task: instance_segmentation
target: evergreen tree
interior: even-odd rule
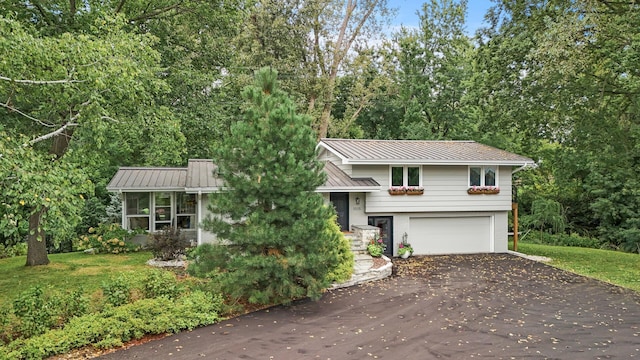
[[[316,140],[309,117],[297,114],[295,105],[283,91],[278,88],[276,71],[265,68],[256,73],[255,84],[246,88],[242,94],[246,102],[243,119],[232,125],[230,134],[216,151],[215,160],[219,173],[225,182],[225,189],[213,195],[209,207],[212,214],[216,214],[205,221],[204,228],[217,234],[220,243],[210,248],[211,253],[200,258],[209,264],[194,264],[218,270],[216,278],[223,290],[234,298],[246,298],[252,303],[286,303],[298,297],[319,298],[323,290],[328,284],[328,274],[339,265],[338,250],[342,234],[332,225],[334,212],[333,208],[325,205],[322,196],[313,191],[325,181],[322,164],[316,158]]]

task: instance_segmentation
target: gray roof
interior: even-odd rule
[[[212,160],[200,159],[190,159],[187,170],[186,184],[187,192],[210,191],[218,189],[222,187],[223,183],[222,179],[213,174],[217,174],[217,165],[214,164]]]
[[[107,190],[112,191],[148,191],[152,189],[172,191],[184,189],[187,175],[187,168],[177,168],[121,167],[112,179],[107,186]]]
[[[368,140],[346,139],[329,139],[325,138],[317,145],[327,149],[342,159],[343,163],[358,164],[441,164],[449,165],[460,164],[488,164],[521,166],[534,164],[532,159],[473,141],[439,141],[417,140]]]
[[[320,186],[317,190],[319,192],[325,192],[329,191],[333,192],[346,191],[361,191],[365,192],[370,191],[380,191],[380,184],[371,178],[352,178],[331,162],[326,162],[324,169],[327,174],[327,180],[324,185]]]
[[[216,167],[211,160],[190,159],[187,168],[145,167],[121,167],[111,180],[107,186],[107,190],[112,191],[132,192],[139,191],[177,191],[196,192],[200,191],[209,192],[216,190],[222,186],[222,180],[212,174]]]

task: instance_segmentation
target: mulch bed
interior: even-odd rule
[[[348,359],[505,358],[568,359],[640,358],[640,296],[635,292],[556,269],[541,263],[506,254],[476,255],[412,257],[406,260],[393,259],[395,276],[382,280],[328,292],[319,302],[299,301],[288,307],[278,306],[237,317],[214,325],[175,335],[105,355],[104,359],[192,359],[201,357],[211,359],[295,359],[299,358]]]

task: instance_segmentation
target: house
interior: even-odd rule
[[[471,141],[374,140],[322,139],[317,146],[319,159],[324,162],[328,180],[316,190],[337,209],[339,223],[344,232],[372,226],[380,228],[389,255],[395,254],[399,243],[404,239],[411,243],[416,254],[490,253],[507,251],[508,213],[511,209],[512,173],[535,164],[529,158]],[[208,194],[220,190],[223,181],[213,175],[215,167],[211,160],[190,160],[186,168],[121,168],[108,185],[107,190],[123,194],[123,228],[143,228],[153,232],[169,225],[179,226],[197,244],[214,241],[216,237],[197,226],[207,214]]]

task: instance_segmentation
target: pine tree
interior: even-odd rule
[[[216,151],[215,161],[220,175],[225,180],[225,189],[213,195],[209,207],[212,214],[217,214],[205,220],[205,228],[217,234],[220,244],[211,246],[209,255],[201,258],[209,264],[200,264],[217,270],[215,278],[224,292],[235,298],[247,298],[252,304],[287,303],[296,298],[307,297],[317,299],[328,284],[327,275],[339,265],[338,250],[342,235],[331,223],[335,221],[333,208],[324,204],[322,196],[313,191],[326,180],[322,164],[316,158],[316,140],[309,117],[297,114],[294,103],[278,87],[276,71],[266,68],[256,72],[255,84],[244,89],[242,94],[247,103],[243,118],[231,126],[231,134]]]

